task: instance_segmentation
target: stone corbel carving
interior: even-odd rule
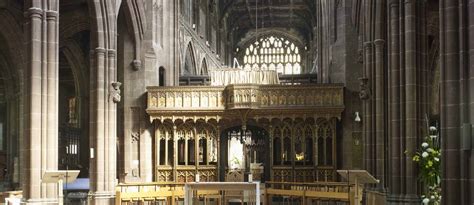
[[[141,65],[142,65],[141,61],[137,59],[136,59],[132,61],[132,66],[133,70],[137,71],[141,69]]]
[[[363,64],[364,61],[363,56],[363,51],[361,48],[359,51],[358,49],[358,54],[357,61],[358,63]]]
[[[132,142],[138,142],[140,138],[140,136],[138,132],[135,132],[131,134],[132,140]]]
[[[112,82],[111,85],[109,93],[109,99],[115,103],[119,103],[121,100],[121,95],[120,87],[122,83],[118,82]]]
[[[368,78],[364,77],[363,78],[359,78],[360,84],[360,89],[359,96],[361,100],[366,100],[370,98],[371,91],[368,85]]]

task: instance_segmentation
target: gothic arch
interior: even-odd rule
[[[144,37],[144,32],[146,24],[145,9],[142,1],[132,0],[125,0],[123,5],[121,9],[124,13],[125,20],[127,25],[129,34],[130,34],[134,41],[134,60],[133,65],[135,66],[134,69],[138,70],[141,66],[141,47],[142,41]]]
[[[91,19],[91,32],[91,42],[92,48],[116,49],[116,24],[120,6],[121,1],[119,2],[112,0],[96,1],[98,0],[88,0],[89,12]]]
[[[78,17],[76,13],[74,16],[67,13],[64,15],[60,15],[61,23],[59,27],[59,37],[60,43],[59,41],[60,46],[61,46],[66,43],[65,40],[71,38],[76,34],[83,31],[90,31],[91,27],[90,29],[89,16],[85,15]]]
[[[25,65],[23,64],[26,62],[24,53],[22,48],[24,47],[23,43],[21,27],[17,24],[15,18],[6,10],[2,10],[4,11],[0,11],[0,23],[3,27],[0,31],[0,48],[2,52],[5,62],[7,63],[6,66],[2,66],[0,71],[4,77],[11,80],[9,84],[10,88],[15,88],[13,89],[6,89],[9,91],[15,91],[19,92],[19,82],[22,80],[18,74],[18,70],[22,69]]]
[[[206,58],[203,58],[201,62],[200,71],[199,69],[200,73],[198,74],[203,75],[208,75],[208,64]]]
[[[183,60],[181,64],[180,75],[180,76],[185,75],[195,75],[198,73],[196,64],[197,66],[195,55],[196,57],[195,52],[193,46],[191,42],[189,42],[186,47],[186,50],[184,51]]]
[[[76,93],[83,96],[88,95],[87,92],[89,91],[88,87],[87,74],[88,74],[86,64],[87,66],[87,60],[81,55],[82,51],[80,45],[74,40],[68,40],[65,44],[62,50],[71,68],[73,75],[75,83]]]

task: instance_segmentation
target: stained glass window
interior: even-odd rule
[[[301,59],[300,48],[293,43],[286,39],[282,37],[269,36],[261,38],[257,41],[247,47],[245,51],[243,59],[244,64],[244,69],[254,69],[271,70],[275,70],[279,73],[286,74],[300,74],[302,69],[301,68]]]

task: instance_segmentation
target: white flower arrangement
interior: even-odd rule
[[[412,159],[417,165],[419,169],[419,179],[423,186],[422,192],[425,194],[421,195],[421,199],[422,204],[429,205],[441,205],[441,189],[440,185],[441,167],[441,153],[437,131],[437,127],[431,126],[429,129],[429,133],[421,144],[420,148],[414,155]]]
[[[422,155],[423,158],[425,158],[429,156],[428,152],[423,152]]]

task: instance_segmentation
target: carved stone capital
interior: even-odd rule
[[[373,42],[364,42],[363,46],[364,46],[365,49],[369,49],[373,47]]]
[[[381,46],[383,46],[385,44],[385,40],[383,39],[376,39],[374,42],[374,43],[376,47]]]
[[[107,51],[108,57],[111,57],[112,58],[116,56],[116,50],[112,49],[108,49]]]
[[[59,15],[57,11],[51,10],[47,10],[49,11],[46,11],[47,20],[55,20],[57,19]]]
[[[105,54],[106,53],[106,49],[101,47],[98,47],[94,49],[94,52],[97,54]]]
[[[33,8],[29,8],[25,13],[25,17],[28,17],[33,19],[36,18],[41,19],[43,16],[43,10],[41,8],[31,7]]]

